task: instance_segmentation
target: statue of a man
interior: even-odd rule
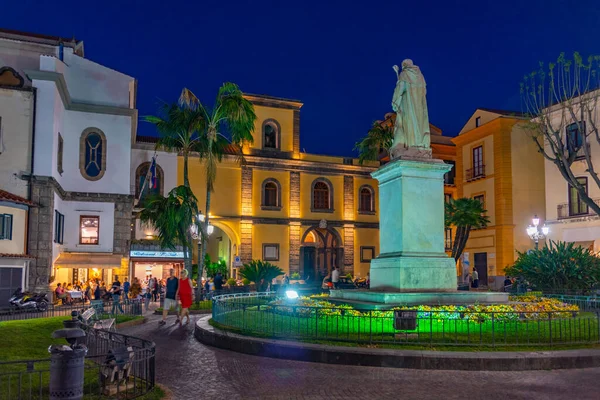
[[[430,142],[430,132],[426,96],[426,82],[418,66],[414,65],[411,59],[407,59],[402,62],[402,70],[398,75],[399,69],[397,65],[393,67],[397,75],[397,83],[392,102],[392,108],[397,113],[394,130],[394,139],[391,151],[392,159],[404,155],[422,157],[431,157]]]

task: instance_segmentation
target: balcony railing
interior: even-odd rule
[[[596,213],[592,210],[584,203],[562,203],[557,206],[557,211],[558,219],[563,219],[580,217],[596,215]],[[596,204],[600,205],[600,198],[592,199]]]
[[[486,176],[485,171],[485,165],[481,164],[482,165],[475,166],[474,168],[468,169],[466,171],[466,181],[470,181],[478,179],[483,178]]]

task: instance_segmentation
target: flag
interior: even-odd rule
[[[145,176],[140,189],[138,201],[141,200],[144,195],[144,192],[147,186],[151,190],[157,188],[156,169],[156,152],[152,158],[151,164]]]
[[[156,159],[157,158],[153,157],[151,165],[149,169],[150,176],[149,187],[151,189],[155,189],[157,188],[156,171]]]

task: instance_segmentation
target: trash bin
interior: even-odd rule
[[[50,346],[49,351],[51,355],[50,369],[49,398],[51,400],[65,399],[72,400],[79,400],[83,398],[84,380],[84,362],[87,351],[87,347],[83,344],[78,343],[83,338],[85,338],[85,332],[81,329],[73,327],[68,327],[78,323],[73,320],[64,322],[65,328],[53,332],[52,338],[63,338],[71,345],[54,345]]]
[[[411,311],[395,310],[394,313],[394,329],[399,330],[416,330],[417,324],[417,311]]]

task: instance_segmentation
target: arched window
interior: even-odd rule
[[[276,179],[269,178],[264,181],[262,185],[262,209],[267,210],[281,210],[281,187],[279,183]]]
[[[164,187],[164,174],[162,168],[156,163],[155,174],[154,179],[150,179],[147,183],[145,183],[148,177],[148,173],[152,162],[145,162],[140,164],[136,170],[136,199],[140,199],[140,195],[146,196],[149,194],[158,194],[163,195]],[[144,188],[142,193],[142,188]]]
[[[273,119],[264,120],[262,129],[263,133],[263,149],[273,149],[280,150],[280,135],[281,131],[279,123]]]
[[[94,128],[88,128],[83,131],[80,140],[80,172],[85,179],[92,181],[98,180],[102,178],[106,170],[106,148],[107,146],[105,134],[100,129]]]
[[[365,185],[360,188],[359,193],[359,213],[374,213],[375,209],[374,198],[374,192],[373,188],[367,185]]]
[[[324,178],[319,178],[313,182],[312,187],[312,203],[312,211],[321,212],[333,212],[333,188],[330,181]]]

